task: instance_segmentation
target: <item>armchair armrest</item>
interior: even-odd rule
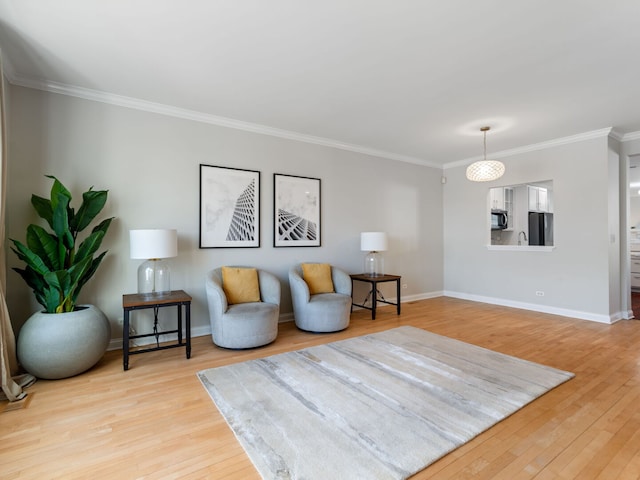
[[[292,291],[292,297],[294,300],[302,300],[307,303],[309,302],[310,298],[310,292],[307,284],[299,273],[294,266],[289,272],[289,279],[290,287]]]
[[[259,284],[261,299],[264,302],[279,305],[281,298],[281,288],[280,281],[272,274],[262,270],[258,270],[259,280]]]
[[[351,296],[352,290],[352,284],[350,276],[342,270],[336,267],[331,267],[332,275],[332,279],[334,286],[335,292],[346,295]]]
[[[227,311],[228,307],[227,299],[223,289],[220,274],[215,270],[213,270],[208,273],[205,286],[206,288],[206,293],[210,311],[213,312],[217,312],[221,314]]]

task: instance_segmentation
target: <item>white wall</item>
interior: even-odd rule
[[[506,174],[496,182],[474,183],[466,180],[464,166],[444,170],[448,180],[444,188],[444,233],[445,237],[444,258],[445,271],[444,282],[445,292],[449,295],[607,322],[618,318],[617,305],[610,305],[610,274],[612,251],[620,246],[610,244],[610,229],[614,232],[618,219],[609,205],[613,195],[609,179],[615,169],[611,163],[607,136],[515,155],[501,160],[506,164]],[[492,187],[521,184],[541,180],[553,180],[554,198],[554,249],[550,252],[512,251],[488,251],[488,189]],[[536,296],[537,291],[543,291],[545,296]]]
[[[286,275],[290,266],[300,261],[328,261],[353,273],[362,271],[363,253],[359,251],[359,232],[384,229],[390,236],[389,251],[384,255],[387,272],[402,275],[406,298],[436,295],[442,291],[442,190],[440,170],[340,150],[231,129],[19,87],[11,86],[10,142],[7,229],[8,237],[24,240],[26,224],[38,221],[29,203],[31,193],[47,196],[52,182],[43,175],[55,174],[77,197],[90,186],[109,190],[109,199],[103,215],[116,217],[103,245],[110,250],[100,269],[81,295],[81,302],[97,304],[112,321],[114,339],[120,337],[121,295],[136,291],[136,270],[140,261],[129,259],[128,230],[136,228],[177,228],[179,235],[179,256],[171,260],[173,289],[184,289],[194,297],[192,312],[195,333],[208,329],[204,281],[206,271],[222,264],[252,265],[270,270],[281,279],[283,295],[282,313],[292,312]],[[198,249],[199,169],[200,163],[261,171],[261,248],[239,249]],[[273,248],[273,176],[274,172],[322,179],[322,248]],[[12,320],[18,328],[37,307],[32,295],[15,272],[9,271],[7,297]],[[9,267],[20,266],[13,253],[8,253]],[[386,296],[395,297],[393,285],[387,284]]]

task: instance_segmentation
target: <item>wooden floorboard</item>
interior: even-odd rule
[[[114,478],[177,479],[260,479],[255,469],[195,375],[197,371],[405,325],[411,325],[477,345],[575,373],[576,377],[550,392],[415,475],[413,479],[640,479],[640,321],[632,320],[609,325],[442,297],[403,304],[400,317],[391,305],[380,308],[375,322],[370,319],[370,311],[354,311],[349,329],[334,334],[312,334],[298,331],[292,323],[281,324],[277,341],[266,347],[244,351],[226,350],[213,346],[210,337],[193,338],[192,359],[186,360],[182,348],[131,356],[129,371],[123,372],[121,351],[108,352],[94,369],[77,377],[56,381],[39,381],[27,390],[32,396],[27,408],[0,413],[0,479],[110,479]]]

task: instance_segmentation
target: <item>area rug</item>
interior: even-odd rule
[[[471,439],[549,390],[572,378],[573,374],[509,356],[434,334],[414,327],[405,326],[381,332],[232,365],[200,371],[199,378],[261,475],[265,479],[405,479]]]

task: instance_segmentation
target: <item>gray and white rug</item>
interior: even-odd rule
[[[572,378],[573,374],[509,356],[434,334],[414,327],[405,326],[386,331],[227,366],[200,371],[197,375],[264,479],[404,479],[423,469],[431,463],[463,444],[549,390]]]

